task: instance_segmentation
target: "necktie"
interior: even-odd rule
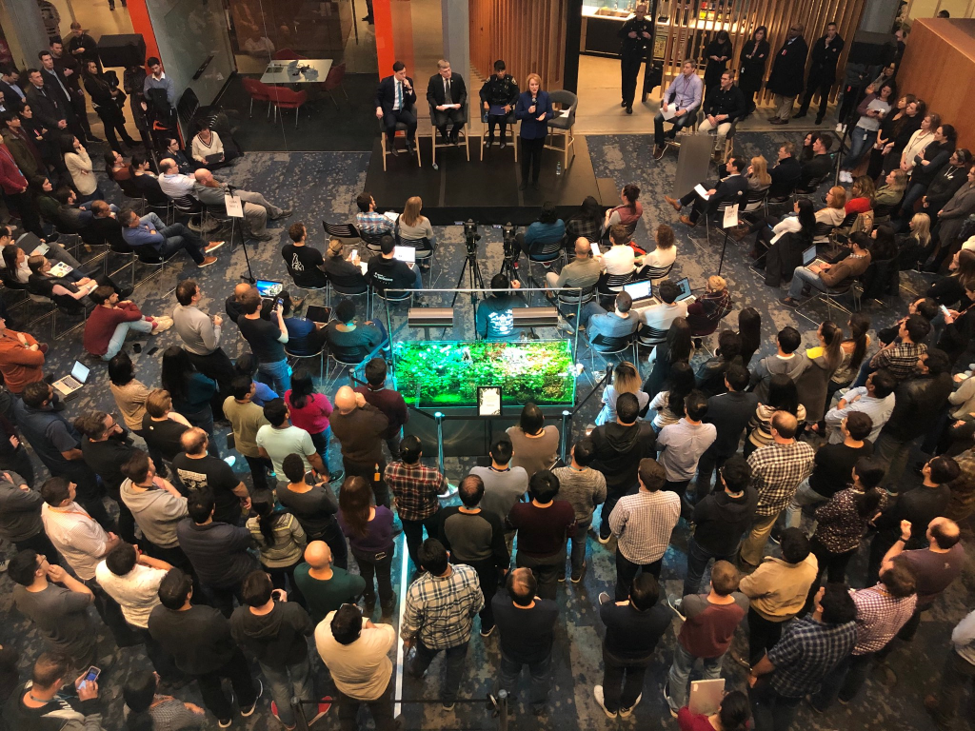
[[[448,104],[452,101],[450,91],[450,79],[445,79],[445,100]]]
[[[70,95],[65,87],[56,73],[52,71],[46,72],[55,79],[62,90],[64,94],[66,99],[70,101]]]
[[[396,81],[396,98],[395,109],[398,110],[402,107],[402,89],[401,82]]]

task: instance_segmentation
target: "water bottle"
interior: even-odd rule
[[[562,168],[560,160],[557,164],[556,173],[557,176],[561,176],[562,172]]]

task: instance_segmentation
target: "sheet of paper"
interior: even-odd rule
[[[739,204],[734,204],[725,208],[723,219],[723,227],[727,229],[738,225],[738,220]]]
[[[570,111],[568,110],[562,110],[559,115],[560,117],[567,118],[569,117]]]
[[[661,114],[664,120],[669,120],[673,119],[676,115],[676,107],[673,105],[669,105],[666,110],[661,107]]]
[[[359,265],[363,275],[367,275],[368,266],[366,262],[361,262]]]
[[[707,201],[710,197],[707,191],[701,184],[697,184],[694,189],[694,192],[704,200]]]
[[[227,194],[225,196],[225,206],[228,216],[236,218],[242,218],[244,217],[241,199],[237,195]]]
[[[479,406],[479,415],[484,416],[495,416],[501,414],[501,392],[500,388],[491,388],[485,387],[479,389],[479,395],[481,400]]]
[[[395,223],[398,220],[399,214],[393,211],[385,211],[382,215],[389,220]]]
[[[597,242],[590,242],[591,251],[594,257],[598,257],[601,256],[601,252],[599,246]]]

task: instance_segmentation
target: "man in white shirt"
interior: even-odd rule
[[[888,371],[882,369],[872,373],[868,378],[865,386],[850,389],[845,392],[835,408],[829,410],[825,417],[828,444],[841,444],[845,438],[841,428],[843,421],[850,413],[861,411],[870,416],[873,427],[867,439],[875,444],[880,433],[893,411],[895,404],[895,390],[897,382]]]
[[[664,343],[671,325],[676,318],[687,316],[688,300],[675,301],[680,292],[678,286],[670,280],[664,280],[657,289],[657,297],[661,300],[660,304],[648,307],[640,311],[639,315],[642,325],[639,335],[640,343],[644,345],[652,346]]]
[[[655,144],[653,152],[654,159],[660,160],[664,153],[666,139],[673,139],[680,130],[695,123],[697,117],[696,113],[703,100],[703,82],[696,72],[697,64],[695,60],[688,59],[683,63],[681,73],[673,80],[664,93],[660,110],[654,118],[654,138]],[[663,114],[674,114],[670,120],[672,127],[665,135],[663,127],[665,119]]]
[[[396,642],[396,630],[389,624],[376,625],[364,618],[358,606],[347,602],[337,610],[328,614],[315,630],[315,641],[318,652],[329,671],[338,691],[339,721],[342,728],[356,728],[359,709],[362,704],[366,704],[372,714],[376,731],[390,731],[394,729],[391,674],[393,665],[387,655]]]
[[[717,436],[716,425],[702,423],[708,408],[707,400],[700,391],[692,391],[685,399],[685,417],[680,419],[677,423],[664,426],[657,438],[659,464],[664,467],[666,474],[665,490],[673,491],[682,495],[697,471],[699,459],[715,440]]]
[[[196,181],[194,177],[180,173],[176,162],[171,158],[164,158],[159,164],[160,174],[158,181],[160,187],[165,194],[172,199],[180,198],[192,194]]]
[[[630,238],[626,228],[621,224],[616,224],[610,227],[609,236],[612,244],[611,248],[600,257],[603,270],[608,274],[620,276],[633,273],[636,263],[635,251],[629,246]]]

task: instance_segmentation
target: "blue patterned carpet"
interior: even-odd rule
[[[795,728],[884,730],[934,728],[920,703],[924,694],[935,689],[951,628],[973,604],[975,570],[970,559],[963,577],[926,616],[914,644],[897,650],[890,659],[900,681],[892,688],[871,680],[855,705],[835,707],[821,717],[803,707]],[[509,726],[515,729],[602,729],[610,725],[593,700],[592,686],[601,682],[601,626],[594,609],[597,595],[615,582],[614,553],[592,540],[584,582],[559,586],[559,604],[564,616],[557,629],[553,685],[548,713],[536,719],[520,705]],[[352,219],[355,196],[364,182],[369,153],[317,152],[313,153],[252,153],[223,176],[241,188],[259,190],[278,205],[294,205],[297,220],[304,220],[317,247],[325,243],[320,221],[341,222]],[[644,219],[636,237],[644,243],[657,223],[670,223],[677,230],[679,253],[673,277],[689,276],[693,287],[703,288],[705,277],[716,270],[720,250],[707,247],[702,227],[690,232],[676,221],[676,215],[661,199],[671,192],[676,163],[672,154],[657,163],[651,159],[648,136],[592,136],[588,141],[597,177],[612,177],[619,186],[634,181],[643,189]],[[188,260],[135,292],[134,298],[150,316],[170,312],[175,302],[169,292],[181,277],[200,281],[205,296],[200,306],[211,313],[223,312],[223,303],[244,270],[243,252],[226,246],[218,252],[220,264],[198,272]],[[742,306],[755,306],[763,315],[764,354],[770,351],[773,334],[788,323],[797,326],[811,345],[816,327],[777,304],[782,292],[768,288],[747,268],[746,245],[730,245],[724,271],[736,303],[726,322],[733,325]],[[123,729],[120,687],[129,669],[147,663],[142,647],[116,650],[107,631],[97,620],[104,677],[105,729]],[[642,702],[630,719],[618,722],[624,728],[675,729],[661,695],[676,635],[676,627],[661,643],[647,679]],[[481,702],[458,704],[455,712],[443,712],[439,703],[403,705],[405,729],[489,729],[497,726]],[[461,687],[461,698],[483,699],[491,687],[499,660],[497,636],[484,640],[474,634]],[[9,578],[0,576],[0,604],[6,620],[0,626],[0,643],[19,648],[25,673],[42,646],[29,623],[11,607]],[[457,226],[436,231],[442,246],[427,286],[453,287],[464,260],[463,234]],[[275,240],[249,249],[254,272],[259,278],[287,280],[280,248],[287,238],[284,226],[272,223]],[[115,410],[104,367],[96,365],[82,396],[67,405],[69,419],[89,409]],[[680,524],[664,563],[663,583],[668,591],[679,593],[684,570],[687,527]],[[63,376],[81,353],[81,332],[51,344],[47,370]],[[486,279],[499,270],[502,256],[500,231],[482,229],[481,264]],[[776,145],[790,135],[739,134],[738,151],[746,156],[760,152],[773,161]],[[436,678],[443,662],[436,660],[424,684],[405,682],[403,698],[436,700]],[[255,717],[235,720],[234,727],[257,730],[282,728],[270,715],[266,694]],[[151,387],[158,382],[160,353],[137,356],[137,377]],[[906,309],[904,297],[893,306],[865,305],[876,327],[888,324]],[[728,658],[724,669],[730,688],[744,689],[744,671]],[[575,437],[596,416],[598,395],[574,421]],[[224,347],[233,358],[240,347],[235,326],[226,324]],[[471,462],[449,460],[448,476],[456,483]],[[458,300],[460,328],[470,328],[473,320],[468,307]],[[180,342],[173,330],[152,341],[161,348]],[[337,715],[334,710],[314,728],[337,729]],[[181,698],[200,703],[197,689],[190,685],[177,693]],[[851,569],[852,584],[860,586],[864,565],[857,561]],[[319,690],[326,693],[332,688],[319,664]],[[435,306],[441,301],[437,295],[424,295],[423,304]],[[585,396],[591,383],[586,374],[580,382],[580,394]],[[122,203],[118,189],[105,181],[116,202]],[[209,715],[207,729],[217,729],[216,721]],[[588,363],[588,353],[580,352],[577,359]],[[235,469],[247,473],[242,459]],[[333,440],[333,459],[340,457]],[[400,337],[415,337],[404,329]]]

